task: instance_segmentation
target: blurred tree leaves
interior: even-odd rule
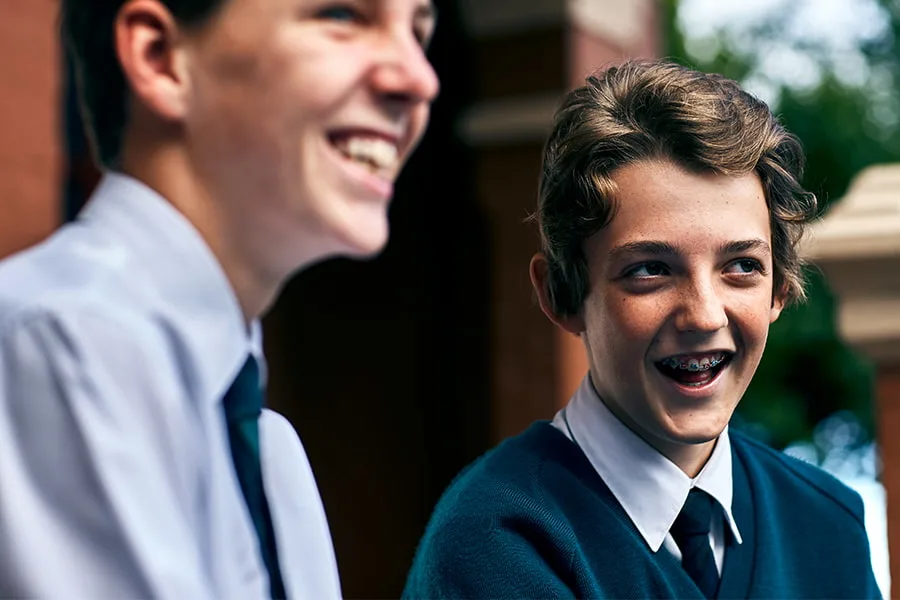
[[[874,0],[887,25],[879,29],[880,35],[860,41],[856,48],[863,61],[856,73],[839,70],[834,53],[822,44],[804,37],[788,44],[819,76],[812,79],[815,85],[797,85],[765,77],[766,52],[790,39],[789,24],[783,11],[776,11],[742,31],[742,40],[728,39],[728,31],[718,31],[714,39],[695,40],[680,29],[677,18],[680,0],[661,0],[666,28],[666,56],[703,71],[716,72],[749,85],[762,83],[772,97],[766,98],[784,125],[802,139],[808,160],[804,184],[818,195],[824,212],[845,193],[853,177],[867,165],[900,161],[900,6],[900,0]],[[736,420],[779,449],[794,441],[811,439],[815,425],[838,410],[852,411],[871,437],[873,429],[874,373],[871,364],[840,341],[835,329],[835,297],[820,273],[809,269],[809,302],[786,311],[771,330],[768,347],[757,374],[740,406]],[[687,50],[700,47],[704,52]]]

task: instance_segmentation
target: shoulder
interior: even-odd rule
[[[68,225],[40,244],[0,261],[0,330],[22,320],[28,320],[35,315],[53,316],[92,315],[97,319],[107,313],[110,321],[135,322],[135,309],[148,303],[140,268],[123,246],[95,231],[87,232],[74,225]]]
[[[581,451],[560,432],[545,421],[533,423],[525,432],[504,441],[471,464],[458,475],[447,490],[447,497],[461,499],[464,505],[479,506],[490,505],[514,506],[513,498],[536,499],[558,493],[558,480],[576,477],[579,463],[583,462]]]
[[[115,310],[105,311],[91,302],[67,305],[32,306],[18,312],[15,319],[5,319],[0,328],[0,429],[13,434],[1,443],[5,447],[15,446],[12,455],[29,460],[42,477],[66,468],[92,469],[106,478],[129,462],[133,468],[146,468],[146,479],[156,481],[156,474],[174,478],[185,499],[192,493],[192,482],[206,463],[204,412],[197,411],[177,355],[172,352],[162,332],[150,322]],[[54,440],[51,453],[39,440]]]
[[[166,328],[129,304],[100,302],[91,297],[75,295],[63,297],[56,295],[10,306],[0,316],[0,404],[16,410],[32,410],[38,413],[60,400],[74,412],[94,415],[97,425],[102,423],[103,415],[123,426],[128,423],[135,427],[161,425],[160,415],[177,416],[179,422],[184,420],[184,401],[189,392],[189,384],[178,353]]]
[[[580,471],[585,460],[579,450],[560,432],[545,422],[537,422],[521,434],[506,440],[461,471],[449,486],[435,508],[423,544],[436,551],[498,536],[518,535],[535,544],[541,544],[551,539],[561,540],[572,534],[563,506],[570,499],[588,495],[587,483],[590,478]]]
[[[96,367],[112,372],[118,363],[131,359],[131,367],[144,366],[157,369],[161,368],[159,361],[165,357],[170,363],[172,358],[166,350],[167,342],[164,328],[147,315],[126,304],[102,302],[90,297],[75,295],[57,296],[35,299],[31,302],[5,303],[0,314],[0,341],[6,352],[15,351],[19,344],[33,344],[39,355],[45,358],[64,357],[87,367],[96,361]]]
[[[166,305],[150,281],[145,263],[129,249],[128,244],[108,228],[76,222],[64,226],[45,241],[0,262],[0,340],[10,345],[14,340],[37,336],[44,338],[44,352],[58,354],[66,350],[75,361],[86,368],[95,357],[100,368],[112,372],[114,365],[130,360],[128,370],[152,370],[162,377],[167,369],[179,370],[180,349],[177,329],[166,315]]]
[[[403,596],[407,598],[443,597],[573,597],[573,565],[581,551],[572,521],[573,515],[602,528],[593,517],[604,518],[589,484],[591,478],[581,471],[584,464],[590,467],[580,450],[560,432],[546,422],[537,422],[521,434],[505,441],[463,470],[451,484],[437,505],[417,550]],[[578,502],[595,510],[571,510]]]
[[[802,506],[806,509],[822,511],[833,517],[851,519],[864,528],[863,503],[859,494],[830,474],[820,468],[775,450],[741,432],[731,431],[730,435],[733,448],[741,461],[761,479],[760,483],[772,493],[783,497],[797,506]]]

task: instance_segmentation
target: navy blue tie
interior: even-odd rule
[[[263,394],[256,359],[250,356],[224,397],[223,401],[233,462],[243,495],[258,536],[262,556],[269,575],[272,598],[281,599],[286,597],[278,563],[276,542],[270,514],[264,491],[260,458],[259,431],[258,421],[263,405]]]
[[[686,502],[671,529],[671,533],[682,554],[682,566],[697,585],[706,598],[715,598],[719,583],[719,576],[711,546],[709,536],[714,507],[712,498],[704,491],[694,488],[689,492]]]

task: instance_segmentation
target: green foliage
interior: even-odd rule
[[[841,409],[855,413],[871,439],[874,396],[874,374],[872,366],[840,340],[835,326],[835,297],[822,276],[814,270],[809,271],[809,302],[785,312],[771,330],[767,352],[738,412],[740,421],[762,426],[768,441],[779,448],[798,440],[809,440],[817,423]],[[820,82],[812,89],[795,89],[779,84],[777,104],[772,106],[782,123],[802,140],[809,161],[803,183],[818,195],[824,211],[844,194],[857,172],[872,164],[900,161],[900,129],[896,121],[900,82],[900,49],[894,40],[900,39],[900,0],[879,0],[891,20],[888,33],[859,47],[872,77],[860,85],[845,84],[830,70],[822,49],[811,46],[798,48],[825,67]],[[705,41],[709,51],[700,57],[690,55],[687,48],[698,41],[687,39],[677,26],[678,0],[661,1],[667,26],[666,56],[706,72],[716,72],[742,82],[759,70],[754,55],[736,49],[736,45],[721,37]],[[783,14],[775,14],[751,31],[753,46],[761,50],[785,35]],[[884,85],[885,80],[897,85]]]

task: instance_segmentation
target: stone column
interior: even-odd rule
[[[812,231],[804,247],[804,252],[824,273],[838,298],[838,326],[843,339],[870,358],[877,367],[876,397],[878,430],[877,435],[883,466],[882,482],[887,496],[888,536],[892,581],[900,577],[900,450],[900,322],[900,164],[873,166],[861,172],[852,183],[847,194]]]
[[[539,245],[536,229],[522,222],[535,209],[541,150],[552,123],[553,114],[564,91],[581,83],[588,72],[629,57],[657,55],[660,42],[657,1],[649,0],[463,0],[464,27],[473,39],[474,102],[460,120],[459,133],[474,153],[476,195],[489,220],[491,295],[490,300],[491,437],[494,442],[523,430],[533,419],[546,418],[566,402],[586,372],[587,364],[580,339],[557,331],[541,314],[532,293],[528,275],[528,261]]]

